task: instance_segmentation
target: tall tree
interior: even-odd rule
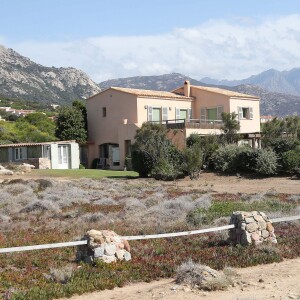
[[[238,132],[240,129],[240,124],[238,120],[236,119],[237,115],[237,114],[233,112],[231,113],[227,113],[223,112],[221,116],[222,118],[223,124],[222,129],[224,132],[225,143],[230,144],[237,143],[239,139],[239,135]]]
[[[75,106],[70,107],[66,106],[60,108],[58,114],[56,122],[56,129],[55,133],[58,139],[63,140],[75,140],[78,142],[87,142],[87,137],[86,120],[81,108],[80,110],[75,103]]]

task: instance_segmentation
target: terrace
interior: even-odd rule
[[[152,123],[157,123],[165,125],[169,129],[186,129],[184,128],[191,129],[222,129],[223,121],[221,120],[210,120],[192,119],[186,120],[188,119],[176,119],[172,120],[154,121],[150,122]]]

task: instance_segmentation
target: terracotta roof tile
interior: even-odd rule
[[[111,87],[111,89],[127,93],[136,95],[142,97],[148,97],[167,98],[182,99],[189,100],[193,100],[193,97],[186,97],[182,95],[170,92],[162,91],[149,90],[139,89],[127,88],[115,87]]]
[[[192,85],[191,88],[194,88],[210,92],[221,94],[232,97],[239,97],[255,99],[259,99],[259,97],[251,95],[240,93],[224,89],[212,87],[198,86],[196,86]]]

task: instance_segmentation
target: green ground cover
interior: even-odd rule
[[[75,178],[73,179],[80,178],[90,178],[94,179],[105,178],[105,177],[110,178],[127,178],[138,177],[138,173],[137,173],[133,171],[118,171],[110,170],[88,169],[79,169],[73,170],[69,169],[65,170],[59,170],[49,169],[45,170],[38,169],[34,170],[33,170],[31,174],[43,177],[62,177]]]

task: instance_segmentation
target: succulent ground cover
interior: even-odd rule
[[[103,179],[99,180],[85,179],[76,180],[30,179],[22,180],[5,180],[0,186],[0,247],[6,247],[70,241],[81,238],[88,229],[110,229],[121,235],[131,235],[170,232],[217,226],[228,224],[230,215],[233,210],[262,210],[270,217],[300,214],[300,195],[279,194],[274,191],[256,194],[218,194],[208,193],[196,188],[179,188],[174,184],[150,180]],[[92,266],[76,261],[76,248],[50,249],[0,255],[0,296],[5,299],[52,299],[97,290],[108,289],[136,281],[149,281],[174,275],[178,266],[189,259],[209,266],[215,269],[222,269],[226,267],[244,267],[264,263],[277,262],[283,259],[300,256],[300,222],[292,223],[277,223],[275,227],[278,245],[264,245],[260,247],[233,247],[226,242],[226,232],[173,238],[136,241],[130,242],[133,258],[131,262],[119,262],[108,265],[102,263]]]

